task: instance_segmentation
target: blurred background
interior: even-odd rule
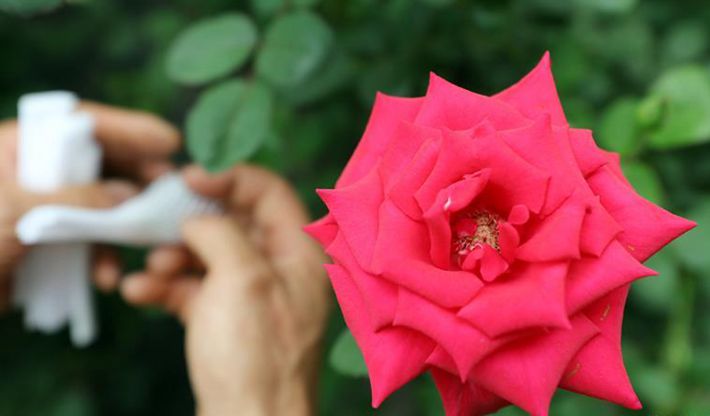
[[[634,284],[624,327],[624,352],[631,378],[646,408],[634,413],[591,399],[560,392],[554,399],[551,415],[710,415],[710,278],[710,230],[702,225],[710,223],[710,9],[705,1],[629,0],[258,0],[0,0],[0,118],[15,117],[17,97],[28,92],[62,88],[75,91],[85,98],[152,111],[181,126],[186,133],[186,151],[178,158],[195,160],[216,171],[245,158],[265,164],[290,178],[317,217],[324,212],[312,189],[332,185],[362,133],[376,90],[398,95],[423,95],[430,70],[468,89],[489,95],[505,88],[531,69],[546,49],[552,52],[553,70],[570,124],[593,129],[600,146],[623,154],[623,170],[641,193],[658,204],[700,222],[700,227],[647,262],[662,275]],[[0,317],[0,415],[55,416],[193,414],[193,404],[183,359],[182,330],[177,322],[159,311],[130,309],[115,295],[96,294],[102,329],[99,341],[83,351],[72,348],[65,333],[49,337],[24,333],[18,313]],[[370,415],[369,387],[362,361],[335,309],[328,332],[320,388],[320,415]],[[377,415],[443,415],[432,381],[425,375],[388,399]],[[142,253],[125,251],[129,267],[139,267]],[[520,415],[518,410],[506,409],[500,415]]]

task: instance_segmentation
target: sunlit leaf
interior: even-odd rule
[[[663,114],[658,128],[652,132],[650,144],[655,148],[665,149],[710,141],[710,73],[707,69],[697,66],[686,66],[668,72],[659,79],[652,89],[652,93],[658,95],[663,101]]]
[[[603,113],[599,127],[596,131],[596,136],[601,146],[609,150],[624,154],[631,154],[638,150],[639,144],[639,134],[637,123],[637,109],[639,104],[637,100],[632,98],[621,98],[610,105]]]
[[[166,62],[168,75],[175,81],[189,85],[201,84],[224,76],[239,68],[249,56],[257,40],[257,30],[247,15],[231,13],[198,22],[189,27],[179,35],[169,49]]]

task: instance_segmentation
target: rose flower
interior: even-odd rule
[[[377,407],[389,394],[423,372],[430,370],[449,416],[485,415],[511,403],[536,416],[547,415],[551,398],[558,387],[637,409],[641,407],[624,368],[620,343],[623,312],[630,282],[656,273],[641,263],[675,238],[692,228],[695,224],[666,211],[638,195],[621,172],[618,155],[598,149],[589,130],[571,128],[564,117],[546,54],[536,68],[515,85],[492,97],[471,93],[432,74],[425,97],[403,98],[378,95],[364,135],[334,189],[318,191],[330,214],[306,228],[325,248],[335,264],[325,265],[347,324],[364,355],[371,381],[373,406]]]

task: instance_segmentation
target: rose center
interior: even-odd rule
[[[453,228],[454,239],[453,244],[454,253],[464,256],[476,248],[486,244],[500,252],[499,241],[498,216],[487,211],[473,211],[462,216],[455,221]]]

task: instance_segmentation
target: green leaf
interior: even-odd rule
[[[346,328],[338,337],[330,353],[329,360],[332,367],[339,372],[343,374],[355,377],[367,376],[368,372],[362,354],[353,337]]]
[[[265,17],[271,16],[284,7],[286,0],[251,0],[250,4],[252,9],[256,14],[260,16]]]
[[[699,22],[685,22],[672,27],[664,41],[661,49],[664,59],[667,63],[674,64],[691,61],[695,59],[701,58],[708,45],[708,33],[703,23]]]
[[[257,30],[250,18],[242,14],[230,13],[198,22],[189,27],[177,37],[169,49],[166,62],[167,72],[170,78],[177,82],[190,85],[202,84],[227,75],[243,65],[253,49],[257,40]]]
[[[676,260],[671,250],[666,249],[660,251],[648,260],[645,265],[659,273],[659,275],[648,277],[636,282],[632,285],[631,292],[632,297],[637,300],[644,306],[650,309],[665,313],[671,310],[678,295],[678,283],[679,275]]]
[[[617,100],[603,113],[597,133],[598,140],[603,147],[609,150],[621,153],[623,155],[633,154],[638,150],[639,144],[638,135],[637,116],[638,100],[631,98],[622,98]]]
[[[656,95],[650,95],[643,99],[638,105],[636,116],[637,120],[641,128],[653,128],[660,122],[663,108],[663,99]]]
[[[710,227],[702,226],[704,224],[710,224],[710,196],[705,196],[703,200],[691,209],[685,216],[701,225],[692,230],[674,242],[677,249],[678,256],[683,263],[689,267],[701,273],[707,273],[710,269],[710,255],[708,255],[708,241],[710,241]]]
[[[637,192],[645,198],[657,204],[661,203],[664,198],[663,188],[657,173],[649,166],[641,162],[623,162],[622,167],[624,174]]]
[[[284,99],[293,105],[304,105],[321,99],[346,84],[352,77],[355,72],[353,59],[344,52],[340,51],[334,51],[333,56],[328,58],[326,62],[310,77],[302,83],[283,92]]]
[[[207,169],[214,172],[228,169],[237,162],[247,159],[255,153],[268,137],[272,110],[272,95],[268,88],[259,82],[247,83],[241,80],[230,80],[217,85],[204,92],[189,113],[186,126],[188,151],[193,158]]]
[[[435,7],[441,7],[453,4],[455,0],[419,0],[423,3],[425,3]]]
[[[319,3],[320,0],[291,0],[291,3],[296,7],[303,8],[307,8],[312,7]]]
[[[256,63],[256,70],[259,75],[269,82],[280,87],[290,87],[305,81],[321,64],[327,56],[333,43],[333,34],[329,26],[315,14],[304,11],[298,11],[279,18],[268,28],[265,35],[263,48],[259,53]]]
[[[687,66],[675,69],[664,74],[652,88],[652,94],[658,95],[663,101],[664,105],[662,118],[657,129],[651,133],[651,139],[650,143],[654,148],[663,149],[678,147],[710,141],[710,73],[705,68],[697,66]]]
[[[0,0],[0,10],[21,15],[30,15],[48,11],[58,7],[62,2],[62,0]]]

